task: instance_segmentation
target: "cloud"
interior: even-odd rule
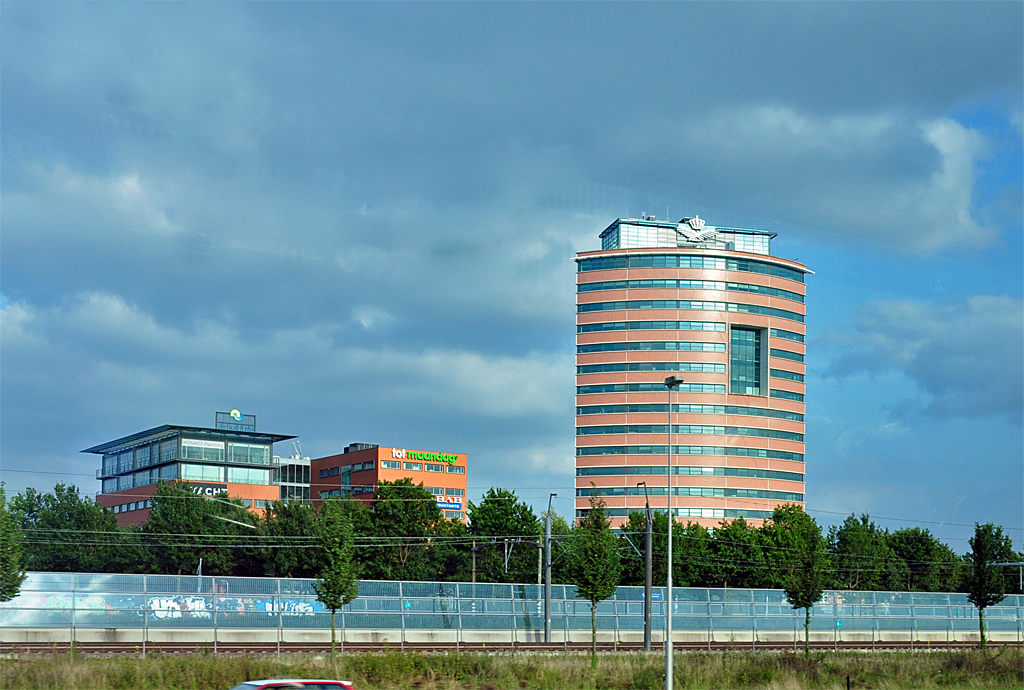
[[[1016,242],[1020,203],[1017,180],[992,182],[1000,170],[1016,170],[1017,149],[963,109],[977,102],[1020,127],[1021,5],[943,5],[515,4],[77,5],[54,15],[36,2],[4,7],[2,162],[3,375],[5,463],[72,454],[86,445],[158,422],[209,423],[205,411],[243,407],[259,412],[261,424],[302,435],[307,450],[329,452],[357,440],[469,449],[490,482],[529,473],[531,485],[571,473],[574,252],[599,247],[598,232],[619,215],[699,213],[711,223],[770,228],[834,256],[815,264],[824,278],[857,261],[854,247],[923,257],[970,248],[979,262],[995,247]],[[858,331],[857,348],[893,368],[890,352]],[[945,396],[936,374],[919,374]]]
[[[572,355],[537,352],[519,356],[496,356],[468,350],[457,340],[429,341],[401,337],[376,348],[352,345],[327,326],[315,329],[269,328],[260,342],[247,342],[227,323],[200,320],[187,329],[168,325],[118,295],[87,292],[51,308],[7,300],[0,312],[4,377],[0,383],[5,406],[4,427],[41,431],[47,420],[61,418],[60,446],[71,464],[88,470],[90,459],[76,456],[80,447],[163,423],[209,425],[214,410],[233,405],[256,413],[278,431],[301,435],[306,452],[325,456],[356,440],[413,447],[453,447],[476,456],[475,471],[495,484],[524,486],[519,467],[529,467],[533,474],[571,475],[573,452],[563,452],[572,442],[573,383]],[[24,466],[38,439],[35,433],[4,435],[5,466]]]
[[[1002,296],[976,296],[960,304],[930,305],[907,300],[873,302],[861,307],[850,335],[833,337],[831,342],[844,348],[827,370],[831,376],[844,377],[862,371],[877,374],[889,370],[898,370],[917,383],[930,398],[923,412],[938,418],[1003,416],[1018,424],[1024,414],[1024,312],[1021,299]]]
[[[701,200],[698,209],[708,218],[751,217],[767,213],[783,219],[804,236],[828,243],[869,244],[900,252],[930,253],[955,247],[989,247],[997,238],[998,230],[980,225],[973,216],[972,198],[978,162],[990,151],[984,135],[951,119],[912,120],[889,113],[818,116],[782,105],[753,105],[707,113],[685,113],[677,119],[638,124],[605,147],[606,160],[625,153],[625,167],[635,179],[650,178],[651,184],[673,184]]]

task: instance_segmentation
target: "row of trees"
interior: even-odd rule
[[[467,560],[472,580],[522,582],[533,572],[531,552],[539,554],[541,522],[531,509],[510,491],[492,488],[479,504],[469,503],[470,525],[445,520],[432,495],[407,479],[380,485],[371,509],[351,499],[327,500],[318,511],[299,503],[275,503],[260,517],[236,501],[198,497],[183,483],[158,484],[149,521],[139,528],[118,528],[113,513],[61,483],[48,495],[29,489],[8,503],[0,484],[0,602],[15,596],[27,569],[58,571],[183,573],[206,566],[206,574],[316,576],[315,589],[332,613],[357,596],[359,579],[466,580]],[[977,608],[984,647],[984,609],[1001,601],[1012,582],[997,564],[1021,560],[1000,527],[977,524],[969,554],[962,559],[924,530],[914,528],[890,533],[875,526],[866,515],[850,518],[824,535],[815,521],[797,505],[777,506],[771,519],[757,529],[738,519],[710,530],[695,524],[673,524],[673,579],[681,586],[781,587],[793,607],[806,611],[805,633],[809,627],[812,608],[828,585],[846,589],[917,589],[950,591],[962,583]],[[591,498],[590,510],[573,525],[550,515],[559,550],[556,580],[576,585],[579,597],[589,600],[596,645],[596,606],[622,584],[636,584],[643,579],[642,551],[635,546],[647,526],[644,513],[633,513],[617,537],[611,529],[602,502]],[[655,583],[664,583],[667,572],[667,516],[657,515],[652,526]]]
[[[28,489],[10,500],[11,517],[25,534],[22,561],[28,570],[188,574],[196,572],[201,558],[205,574],[250,576],[316,577],[323,565],[322,523],[308,503],[273,503],[262,517],[246,510],[235,501],[197,497],[183,484],[158,484],[149,521],[141,527],[118,528],[116,516],[70,485],[58,484],[49,494]],[[915,527],[889,531],[878,527],[867,515],[852,516],[823,534],[816,522],[796,506],[782,506],[765,526],[755,527],[741,519],[723,522],[713,530],[691,523],[674,525],[673,579],[679,586],[779,588],[784,586],[786,563],[794,550],[814,547],[826,589],[907,591],[966,591],[970,563],[924,529]],[[407,480],[381,483],[371,509],[356,501],[336,501],[353,531],[353,556],[362,579],[530,582],[538,578],[543,518],[511,491],[494,487],[477,503],[468,503],[470,525],[445,520],[432,495]],[[643,550],[644,513],[632,513],[615,540],[621,560],[620,585],[641,585],[644,579]],[[569,546],[580,529],[553,515],[553,577],[556,582],[569,583],[575,556]],[[667,515],[654,515],[654,584],[664,585],[667,571]],[[1013,552],[1011,540],[1001,535],[994,547],[996,562],[1020,562],[1024,555]],[[1020,589],[1016,571],[1003,568],[1004,589],[1012,594]],[[803,544],[796,534],[808,534]]]
[[[925,529],[914,527],[890,531],[880,528],[866,515],[858,517],[850,515],[841,525],[833,525],[824,535],[815,525],[806,527],[821,555],[821,566],[828,589],[945,592],[965,591],[968,562]],[[787,543],[794,538],[786,532],[797,528],[796,519],[811,519],[796,508],[786,507],[776,512],[775,519],[756,528],[741,518],[723,522],[713,531],[692,523],[674,525],[673,578],[682,586],[775,588],[783,587],[785,576],[778,563],[787,558]],[[643,584],[642,549],[627,551],[623,584]],[[644,513],[633,513],[623,528],[623,538],[640,546],[641,542],[634,535],[642,533],[646,522]],[[654,553],[664,555],[667,539],[667,515],[654,515]],[[999,561],[1010,562],[1021,560],[1007,537],[999,543]],[[654,582],[665,582],[667,558],[655,559]],[[1019,590],[1018,580],[1012,570],[1005,573],[1008,591]]]

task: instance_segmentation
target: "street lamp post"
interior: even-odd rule
[[[653,529],[652,516],[649,503],[648,487],[646,482],[639,482],[636,486],[643,486],[645,493],[645,548],[644,552],[645,574],[644,585],[645,589],[644,624],[644,651],[651,652],[652,622],[652,553]]]
[[[544,639],[545,643],[550,644],[551,640],[551,570],[552,566],[551,555],[551,529],[552,517],[551,512],[552,508],[551,504],[554,497],[558,497],[556,493],[549,494],[549,503],[545,521],[544,552],[545,567],[544,584]]]
[[[665,647],[666,659],[665,676],[666,690],[673,690],[673,648],[672,644],[673,582],[673,527],[674,523],[673,506],[673,450],[672,446],[673,440],[672,428],[673,414],[673,391],[685,381],[678,374],[665,378],[665,384],[669,392],[669,426],[668,463],[668,524],[667,547],[668,561],[667,574],[666,621],[666,632]]]

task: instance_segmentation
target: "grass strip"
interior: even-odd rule
[[[274,677],[345,678],[355,682],[357,690],[412,688],[419,690],[500,690],[545,689],[572,690],[654,689],[663,687],[663,658],[661,654],[623,653],[599,655],[597,669],[592,669],[587,654],[517,654],[381,652],[349,654],[332,659],[327,655],[297,654],[261,654],[215,655],[208,653],[136,656],[87,656],[67,654],[34,654],[0,659],[0,690],[214,690],[231,688],[242,681]],[[808,656],[786,652],[677,653],[674,687],[686,690],[760,689],[786,690],[845,689],[847,675],[857,690],[1003,689],[1024,687],[1024,654],[1020,649],[1002,648],[985,650],[922,652],[815,652]]]

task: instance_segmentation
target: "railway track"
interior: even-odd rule
[[[166,654],[215,653],[232,654],[263,653],[324,653],[330,651],[330,643],[217,643],[190,644],[184,643],[149,643],[145,646],[133,644],[89,642],[74,644],[75,653],[92,655],[140,654],[144,651]],[[587,652],[590,648],[589,643],[553,644],[536,643],[496,644],[485,643],[435,644],[414,643],[375,645],[346,643],[344,652],[369,653],[391,651],[406,651],[428,653],[532,653]],[[897,650],[934,651],[975,648],[977,644],[967,641],[952,641],[948,643],[854,642],[812,642],[810,648],[821,651],[876,651]],[[803,643],[760,642],[753,644],[747,642],[677,643],[674,648],[679,651],[709,651],[713,652],[742,651],[786,651],[802,649]],[[0,644],[0,653],[15,654],[68,653],[73,646],[66,643],[20,643],[16,644]],[[634,652],[642,651],[642,644],[632,643],[611,644],[599,643],[596,647],[600,653]],[[1019,643],[990,643],[990,646],[1020,647]],[[663,648],[656,644],[650,653],[663,653]]]

